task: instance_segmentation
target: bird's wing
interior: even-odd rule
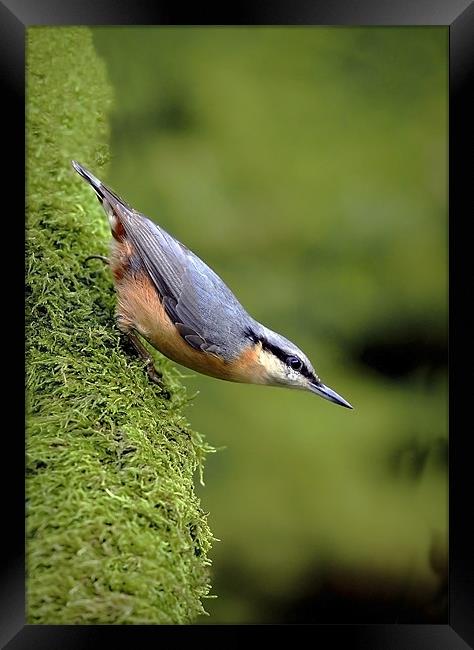
[[[241,329],[240,322],[245,311],[228,287],[203,261],[178,241],[143,215],[118,207],[120,219],[125,229],[126,234],[136,249],[146,270],[154,284],[161,298],[166,312],[185,341],[194,348],[229,359],[238,352],[235,348]]]

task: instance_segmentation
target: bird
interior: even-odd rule
[[[162,374],[154,367],[152,358],[139,338],[138,334],[162,354],[181,365],[203,374],[228,381],[284,387],[308,391],[341,406],[352,409],[351,404],[321,381],[307,356],[294,343],[251,317],[221,278],[201,259],[183,244],[146,216],[133,208],[83,166],[73,159],[72,166],[93,189],[108,218],[112,236],[109,257],[95,256],[107,262],[113,277],[117,300],[115,317],[118,329],[127,336],[139,355],[144,359],[150,380],[161,385]]]

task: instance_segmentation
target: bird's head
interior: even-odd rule
[[[326,385],[322,383],[306,355],[293,343],[281,335],[257,323],[256,328],[251,328],[247,331],[247,335],[258,348],[258,362],[260,369],[260,382],[270,385],[306,390],[316,394],[336,404],[349,408],[353,408],[347,401]]]

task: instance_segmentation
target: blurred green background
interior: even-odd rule
[[[215,599],[207,601],[208,623],[361,622],[446,621],[447,505],[447,28],[124,28],[94,28],[95,46],[106,62],[116,96],[112,118],[111,167],[107,182],[127,201],[159,223],[214,267],[254,317],[294,341],[309,355],[321,379],[356,406],[352,412],[310,394],[276,388],[230,384],[182,370],[191,393],[200,390],[188,413],[193,426],[221,449],[208,460],[201,498],[217,541],[212,552]]]

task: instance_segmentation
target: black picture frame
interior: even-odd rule
[[[441,25],[449,28],[449,308],[449,427],[449,622],[445,625],[312,625],[309,631],[311,642],[335,645],[342,643],[359,648],[455,650],[474,646],[474,600],[473,535],[471,531],[473,482],[469,444],[472,434],[470,425],[470,402],[474,366],[471,340],[474,320],[468,307],[472,301],[472,271],[469,266],[470,230],[472,196],[468,194],[473,181],[473,144],[471,118],[473,114],[474,44],[474,5],[472,0],[329,0],[323,2],[304,0],[271,5],[264,1],[211,10],[199,4],[187,13],[177,12],[176,7],[137,0],[133,3],[120,0],[1,0],[0,5],[0,66],[2,85],[3,133],[12,137],[11,144],[3,147],[2,198],[3,240],[16,259],[24,260],[24,176],[25,122],[25,29],[34,25],[214,25]],[[24,435],[17,428],[7,425],[3,427],[3,473],[5,477],[0,590],[0,643],[10,650],[25,648],[46,649],[91,647],[95,645],[162,639],[164,634],[179,637],[192,627],[192,635],[213,634],[216,627],[225,631],[228,626],[55,626],[25,625]],[[24,342],[22,327],[24,320],[24,276],[19,262],[15,273],[4,271],[4,338],[15,354],[4,373],[8,377],[3,394],[12,422],[24,422],[24,369],[18,361]],[[274,626],[251,626],[253,632],[262,627],[267,631]],[[295,633],[300,626],[290,626]]]

